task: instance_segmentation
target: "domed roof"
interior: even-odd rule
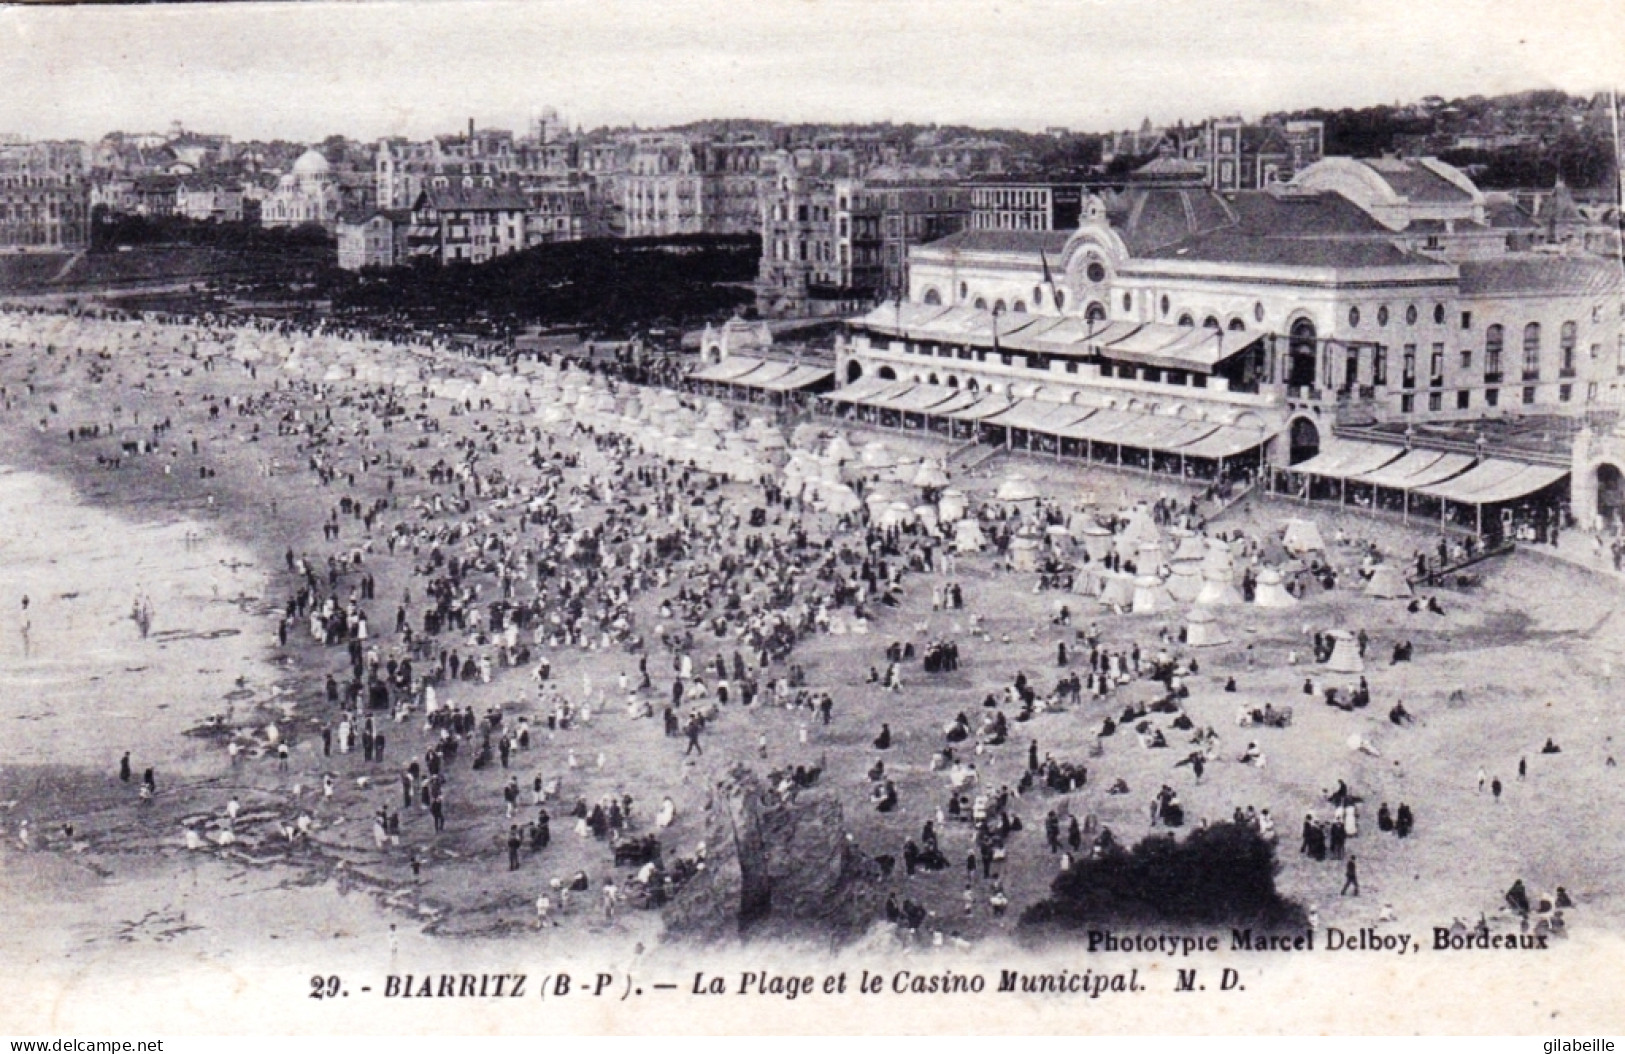
[[[292,170],[293,174],[303,176],[325,175],[330,173],[330,164],[323,155],[314,149],[309,149],[295,161]]]

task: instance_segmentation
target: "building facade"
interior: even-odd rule
[[[757,140],[692,142],[684,136],[664,134],[637,138],[626,171],[617,179],[626,237],[660,237],[681,234],[740,234],[757,232],[761,222],[759,186],[763,158],[769,151],[769,145]]]
[[[867,298],[843,290],[838,252],[835,178],[791,165],[778,172],[764,192],[762,210],[762,256],[756,286],[758,309],[764,314],[787,317],[847,313],[860,307]]]
[[[192,220],[212,222],[240,222],[244,219],[243,196],[241,188],[217,183],[209,184],[183,179],[177,187],[175,210],[177,214]]]
[[[457,262],[480,263],[521,250],[526,244],[526,199],[516,191],[499,189],[452,187],[424,191],[413,207],[407,233],[406,255],[430,257],[443,264]]]
[[[0,250],[76,251],[89,245],[90,208],[89,185],[79,161],[79,150],[55,150],[52,144],[31,143],[0,146]]]
[[[344,270],[357,271],[367,268],[391,268],[401,261],[405,248],[405,229],[410,220],[409,214],[402,210],[372,210],[366,212],[350,213],[341,217],[336,228],[338,266]]]
[[[1071,230],[1077,226],[1083,201],[1083,186],[1075,183],[1025,182],[1001,182],[972,183],[969,190],[970,228],[977,230],[1019,230],[1042,231]]]
[[[874,171],[864,179],[839,180],[834,182],[837,283],[857,295],[880,299],[906,295],[908,255],[910,248],[944,238],[965,228],[969,215],[969,193],[951,171]]]
[[[970,230],[912,250],[907,303],[875,310],[838,349],[840,379],[900,379],[1022,398],[1035,397],[1229,420],[1245,415],[1282,440],[1281,463],[1312,455],[1334,425],[1446,422],[1529,414],[1573,415],[1620,408],[1625,369],[1625,289],[1616,262],[1583,253],[1421,251],[1409,236],[1411,226],[1445,221],[1417,171],[1383,171],[1378,165],[1349,196],[1327,187],[1323,172],[1271,190],[1218,194],[1206,188],[1143,187],[1090,199],[1074,232]],[[1461,189],[1472,185],[1447,166],[1430,165],[1425,174]],[[1470,223],[1475,187],[1464,202],[1448,203]],[[1377,195],[1365,179],[1380,176],[1388,189]],[[1395,204],[1408,196],[1415,206],[1408,215]]]
[[[330,231],[335,229],[343,206],[342,196],[327,159],[319,152],[313,149],[306,152],[295,161],[288,173],[280,177],[275,188],[261,203],[261,225],[267,227],[295,227],[307,225],[319,225]]]

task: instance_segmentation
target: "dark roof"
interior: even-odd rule
[[[1363,162],[1389,184],[1395,192],[1415,203],[1459,203],[1471,200],[1471,195],[1424,165],[1415,161],[1390,158],[1368,159]]]
[[[1499,200],[1486,203],[1486,213],[1490,226],[1499,229],[1532,229],[1539,226],[1531,216],[1513,201]]]
[[[928,248],[948,251],[1022,253],[1047,253],[1052,260],[1058,259],[1072,232],[1062,231],[983,230],[973,229],[958,232],[928,244]]]
[[[1360,268],[1392,266],[1432,262],[1422,257],[1408,253],[1385,241],[1351,241],[1330,239],[1253,237],[1236,231],[1224,231],[1193,238],[1143,254],[1145,258],[1175,260],[1183,259],[1244,264],[1303,267]]]
[[[522,193],[504,188],[476,188],[450,187],[425,190],[419,205],[441,211],[452,210],[526,210],[527,202]]]
[[[1161,189],[1126,193],[1117,204],[1116,225],[1136,256],[1153,259],[1183,259],[1250,264],[1344,268],[1393,266],[1427,262],[1394,246],[1390,232],[1356,205],[1336,193],[1299,194],[1252,190],[1223,196],[1199,189]]]
[[[339,223],[347,225],[356,225],[365,223],[376,217],[382,217],[388,220],[393,224],[401,224],[409,222],[410,214],[408,210],[392,210],[376,208],[369,209],[348,209],[341,212]]]
[[[1584,255],[1520,253],[1480,260],[1465,260],[1459,263],[1461,294],[1468,296],[1487,296],[1513,294],[1550,294],[1580,296],[1599,295],[1617,295],[1625,290],[1625,281],[1619,261]]]
[[[1234,224],[1235,215],[1220,197],[1203,188],[1134,188],[1115,197],[1108,206],[1108,215],[1113,225],[1135,255],[1143,255],[1159,247],[1172,244],[1193,236],[1221,229]]]
[[[1238,215],[1240,228],[1256,236],[1277,238],[1286,237],[1388,237],[1389,230],[1351,201],[1336,192],[1305,194],[1259,191],[1236,193],[1228,201]]]

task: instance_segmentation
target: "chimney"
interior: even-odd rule
[[[474,142],[475,132],[475,123],[474,118],[470,117],[468,120],[468,138],[470,143]]]

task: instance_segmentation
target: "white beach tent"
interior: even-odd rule
[[[1186,625],[1186,644],[1191,647],[1200,648],[1217,646],[1230,643],[1231,639],[1219,617],[1210,609],[1205,607],[1196,607],[1188,615]]]
[[[1287,590],[1281,572],[1275,568],[1266,566],[1259,574],[1254,594],[1254,602],[1256,606],[1275,609],[1294,607],[1299,601]]]
[[[1404,576],[1394,564],[1383,563],[1376,566],[1364,590],[1365,596],[1386,599],[1400,599],[1413,597],[1413,591]]]
[[[1195,602],[1198,606],[1224,606],[1242,603],[1242,597],[1234,585],[1229,574],[1208,566],[1203,571],[1203,584]]]
[[[1023,474],[1015,473],[1006,478],[998,487],[996,491],[997,500],[1008,503],[1019,503],[1038,500],[1039,494],[1037,488]]]
[[[1009,553],[1012,570],[1023,572],[1031,572],[1037,570],[1040,544],[1035,538],[1028,536],[1019,536],[1010,542]]]
[[[1133,576],[1120,572],[1107,572],[1100,594],[1099,599],[1102,606],[1127,609],[1132,605],[1135,591]]]
[[[1364,663],[1359,653],[1358,642],[1355,635],[1345,630],[1339,630],[1332,633],[1334,641],[1333,651],[1326,665],[1329,671],[1348,674],[1364,673]]]
[[[1181,604],[1193,604],[1201,592],[1203,584],[1199,564],[1191,561],[1182,561],[1171,565],[1169,577],[1166,581],[1165,586],[1170,596]]]
[[[977,552],[985,548],[987,542],[978,522],[974,519],[961,519],[955,524],[954,547],[958,553],[966,553]]]
[[[1137,615],[1163,613],[1172,606],[1172,601],[1160,578],[1153,574],[1142,574],[1135,579],[1131,604],[1133,613]]]
[[[1292,518],[1287,521],[1283,530],[1282,543],[1287,550],[1298,555],[1311,552],[1324,552],[1326,548],[1322,535],[1317,526],[1311,521],[1299,518]]]

